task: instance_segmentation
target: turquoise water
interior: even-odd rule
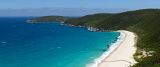
[[[30,17],[1,17],[0,20],[0,67],[84,67],[88,64],[93,63],[94,59],[98,58],[110,45],[113,42],[117,40],[117,37],[121,34],[117,32],[91,32],[89,31],[85,28],[73,27],[61,25],[60,23],[52,23],[28,24],[25,22],[26,20],[32,18]]]

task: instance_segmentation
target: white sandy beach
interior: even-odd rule
[[[105,57],[105,59],[98,64],[98,67],[129,67],[131,65],[135,64],[136,62],[133,57],[133,56],[136,51],[136,46],[135,48],[136,41],[136,37],[135,39],[136,35],[133,33],[128,31],[120,30],[121,31],[117,31],[123,33],[124,34],[123,41],[121,41],[117,47],[108,55],[110,56]]]

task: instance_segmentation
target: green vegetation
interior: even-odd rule
[[[42,17],[34,18],[27,21],[30,23],[40,23],[51,22],[55,22],[55,21],[59,22],[63,22],[69,19],[68,17],[58,16],[46,16]]]
[[[80,18],[67,20],[66,23],[68,23],[76,25],[87,25],[96,27],[100,29],[109,30],[128,30],[134,32],[138,35],[138,41],[137,45],[138,49],[136,54],[134,55],[135,59],[140,63],[138,63],[132,67],[160,67],[160,9],[141,9],[143,10],[130,11],[117,14],[98,14],[85,16]],[[149,53],[150,52],[154,52],[149,56],[143,57],[142,53],[141,52],[142,50]],[[140,56],[141,56],[142,54],[142,57],[137,57]]]
[[[83,17],[70,19],[65,22],[66,23],[70,24],[77,25],[90,26],[95,27],[97,24],[98,23],[113,15],[114,14],[101,13],[100,14],[88,15],[87,15]]]
[[[87,26],[92,26],[98,28],[102,30],[126,30],[134,32],[138,35],[138,41],[136,47],[137,45],[138,49],[134,56],[135,58],[139,63],[138,63],[132,67],[160,67],[160,9],[143,9],[141,10],[131,11],[115,14],[108,14],[103,13],[99,14],[89,15],[83,17],[77,18],[73,18],[59,17],[64,19],[60,19],[56,20],[57,21],[65,21],[65,23],[69,24]],[[35,21],[55,21],[57,18],[58,17],[54,18],[42,17]]]

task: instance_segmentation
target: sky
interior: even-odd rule
[[[148,8],[160,8],[160,0],[0,0],[0,9],[18,9],[33,8],[44,8],[49,7],[64,8],[105,8],[103,9],[110,8],[122,8],[133,9]]]
[[[151,8],[160,8],[160,0],[0,0],[0,16],[44,16],[53,15],[70,16],[82,16],[90,14],[101,13],[117,13],[124,12],[130,10],[144,9]]]

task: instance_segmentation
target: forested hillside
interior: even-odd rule
[[[128,30],[134,32],[138,35],[138,41],[137,45],[138,49],[135,55],[134,56],[135,58],[139,63],[132,67],[160,67],[160,9],[141,9],[143,10],[130,11],[117,14],[98,14],[85,16],[80,18],[67,20],[66,22],[71,24],[80,25],[86,25],[93,26],[100,29],[109,30]],[[146,54],[146,56],[142,54],[145,52]]]

